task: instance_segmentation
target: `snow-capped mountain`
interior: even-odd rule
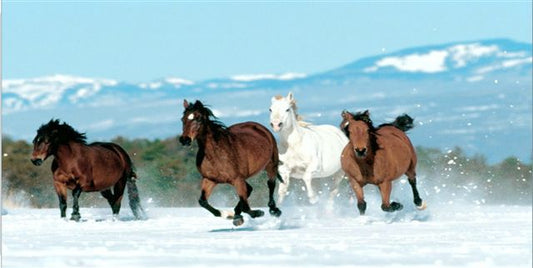
[[[63,75],[25,79],[2,80],[2,110],[3,134],[31,141],[38,126],[53,117],[62,119],[84,132],[93,140],[107,140],[119,135],[129,137],[164,138],[181,133],[182,99],[198,99],[211,106],[218,117],[227,124],[253,119],[268,126],[268,109],[272,96],[293,91],[298,102],[299,111],[309,122],[338,125],[342,109],[355,110],[370,109],[376,123],[390,120],[400,113],[410,113],[419,124],[410,134],[414,144],[442,148],[463,147],[467,152],[484,154],[492,162],[512,155],[531,161],[532,118],[532,45],[504,39],[481,40],[412,48],[358,60],[336,69],[316,74],[294,72],[275,74],[240,74],[227,78],[218,78],[201,81],[194,81],[178,77],[170,77],[135,84],[108,79],[75,77]]]

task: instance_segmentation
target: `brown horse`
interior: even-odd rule
[[[72,190],[73,202],[73,211],[70,220],[79,221],[80,217],[78,199],[82,192],[89,192],[100,191],[103,197],[106,198],[112,209],[114,219],[118,218],[121,202],[126,185],[128,189],[129,203],[134,215],[138,219],[145,219],[145,213],[141,206],[137,188],[135,182],[136,175],[133,169],[132,161],[126,152],[118,144],[98,142],[86,144],[86,137],[84,133],[79,133],[66,123],[60,124],[59,120],[52,120],[39,128],[33,142],[34,147],[31,160],[34,165],[39,166],[50,156],[55,156],[51,166],[55,189],[59,199],[61,218],[66,218],[67,198],[67,189]]]
[[[247,200],[253,189],[245,180],[265,169],[268,177],[269,199],[268,205],[270,214],[277,217],[281,215],[281,211],[277,208],[273,198],[276,177],[280,178],[278,172],[278,150],[274,137],[266,127],[254,122],[245,122],[226,127],[215,118],[211,110],[198,101],[192,104],[184,100],[184,111],[182,119],[183,127],[183,132],[179,140],[182,144],[188,146],[196,139],[199,147],[196,160],[197,168],[202,177],[201,194],[199,204],[217,217],[233,218],[233,224],[237,226],[244,222],[241,212],[247,213],[253,218],[263,216],[264,212],[260,210],[251,210]],[[219,210],[212,207],[207,201],[215,186],[220,183],[231,183],[235,188],[240,200],[234,210],[234,215],[225,215]]]
[[[390,202],[390,196],[392,185],[392,181],[398,178],[403,174],[407,175],[413,193],[415,206],[421,210],[427,207],[420,197],[416,185],[416,171],[417,157],[414,149],[409,139],[404,132],[413,127],[413,119],[405,114],[396,118],[394,122],[374,128],[368,110],[362,113],[351,114],[345,110],[342,114],[341,128],[349,138],[349,142],[344,149],[341,156],[342,168],[346,173],[358,201],[359,214],[364,215],[366,208],[366,202],[364,201],[363,186],[370,184],[378,185],[382,199],[381,209],[387,212],[401,210],[404,206],[397,202]]]

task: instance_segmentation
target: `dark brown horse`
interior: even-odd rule
[[[39,166],[50,156],[54,157],[51,167],[53,175],[55,189],[59,199],[61,218],[66,218],[67,198],[67,189],[72,190],[73,202],[73,209],[71,220],[80,221],[78,198],[82,192],[89,192],[100,191],[103,197],[106,198],[112,209],[114,218],[118,218],[122,198],[126,185],[128,189],[129,203],[134,215],[138,219],[145,219],[145,214],[141,206],[137,188],[135,182],[136,175],[133,169],[132,161],[126,152],[118,144],[98,142],[87,144],[85,134],[78,132],[66,123],[60,124],[59,120],[53,120],[43,125],[37,130],[37,134],[33,141],[34,147],[31,160],[34,165]]]
[[[397,202],[390,202],[390,197],[392,185],[392,181],[405,174],[408,178],[414,197],[414,202],[418,209],[425,209],[426,205],[420,197],[416,185],[416,170],[417,158],[415,150],[405,132],[413,127],[413,119],[405,114],[396,118],[394,122],[374,128],[368,110],[362,113],[351,114],[345,110],[342,114],[341,128],[349,138],[349,142],[344,149],[341,158],[342,168],[346,173],[358,201],[359,214],[364,215],[366,208],[366,204],[364,200],[363,187],[367,184],[373,184],[378,186],[382,197],[382,210],[389,212],[401,210],[404,206]]]
[[[277,217],[281,215],[281,211],[277,208],[273,198],[276,177],[280,178],[278,172],[278,151],[275,139],[269,130],[260,124],[253,122],[245,122],[226,127],[215,118],[211,110],[198,101],[193,104],[184,100],[184,110],[182,119],[183,127],[183,132],[179,140],[183,145],[189,145],[196,140],[199,147],[196,160],[197,168],[202,177],[201,194],[199,204],[217,217],[233,218],[233,224],[237,226],[244,222],[241,212],[247,213],[253,218],[263,216],[264,212],[260,210],[251,210],[248,201],[252,188],[245,180],[263,170],[267,171],[269,194],[269,200],[268,204],[270,214]],[[239,197],[239,201],[234,210],[234,215],[224,213],[214,208],[207,201],[214,188],[218,183],[228,183],[234,186]]]

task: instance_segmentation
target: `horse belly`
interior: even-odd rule
[[[102,157],[92,161],[91,166],[91,173],[87,176],[85,181],[79,181],[84,191],[99,191],[113,187],[124,175],[124,167],[121,161],[116,157]]]

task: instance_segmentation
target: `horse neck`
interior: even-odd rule
[[[218,127],[210,124],[208,124],[204,126],[202,131],[200,131],[198,136],[197,137],[197,142],[199,146],[200,150],[201,150],[208,153],[212,151],[208,149],[212,147],[214,148],[218,147],[218,142],[215,138],[215,128]],[[205,149],[207,148],[208,150]]]
[[[293,135],[297,135],[299,138],[302,134],[302,128],[298,123],[296,116],[293,110],[292,109],[289,118],[288,116],[288,121],[285,127],[284,126],[280,132],[280,135],[281,139],[285,141],[288,140],[289,136]]]
[[[53,154],[56,160],[60,163],[65,160],[69,160],[75,158],[76,153],[79,153],[80,147],[81,149],[82,144],[70,141],[68,143],[62,144],[58,144],[57,147],[56,152]]]

